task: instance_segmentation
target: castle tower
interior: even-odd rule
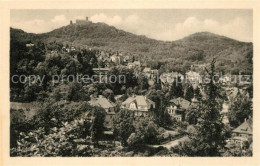
[[[87,23],[89,21],[87,16],[86,19]]]
[[[72,25],[72,20],[70,20],[70,25]]]

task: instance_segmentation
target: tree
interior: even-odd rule
[[[115,116],[113,122],[113,126],[112,130],[113,130],[115,137],[116,137],[121,141],[122,145],[127,145],[127,140],[130,135],[134,132],[134,128],[135,129],[133,124],[134,120],[134,115],[132,111],[123,109],[124,110],[120,110]]]
[[[156,77],[154,83],[155,81],[154,86],[156,90],[161,90],[161,80],[158,74],[156,74]]]
[[[185,120],[190,124],[192,124],[196,125],[198,121],[198,119],[200,116],[200,112],[199,108],[195,107],[191,107],[187,112],[185,118]]]
[[[93,107],[93,108],[90,113],[91,113],[92,118],[91,123],[90,129],[91,137],[92,141],[96,143],[97,144],[98,144],[98,140],[102,137],[104,131],[104,127],[105,115],[106,114],[104,109],[100,107]]]
[[[197,87],[194,91],[194,96],[196,96],[196,98],[200,101],[202,99],[202,95],[199,87]]]
[[[111,89],[107,89],[103,91],[102,95],[108,99],[114,102],[115,102],[114,93]]]
[[[170,93],[171,97],[177,97],[175,98],[179,97],[183,97],[184,94],[183,89],[182,83],[181,81],[181,77],[178,76],[175,81],[174,80],[170,89]]]
[[[149,87],[148,80],[145,75],[141,74],[140,74],[137,81],[139,89],[140,90],[147,90]]]
[[[168,127],[172,125],[173,123],[173,121],[171,117],[168,113],[165,106],[161,106],[160,108],[159,106],[159,111],[154,111],[154,117],[156,124],[157,124],[162,127]]]
[[[194,91],[193,86],[189,86],[186,91],[185,95],[185,99],[189,101],[191,101],[191,100],[194,96]]]
[[[251,99],[247,97],[240,94],[240,95],[237,96],[234,102],[232,102],[229,112],[228,116],[229,120],[231,126],[236,127],[242,123],[243,123],[244,119],[248,119],[248,118],[253,116],[252,101]]]
[[[136,121],[134,127],[135,125],[135,130],[130,136],[127,141],[127,142],[130,147],[140,147],[140,145],[158,143],[158,137],[156,136],[160,135],[159,130],[159,126],[154,123],[149,117],[144,117],[146,118],[141,118]]]
[[[219,150],[223,148],[225,142],[225,138],[223,134],[224,126],[221,119],[220,110],[220,105],[217,101],[217,98],[221,96],[218,95],[219,88],[214,84],[215,64],[215,58],[211,63],[211,70],[207,72],[209,76],[210,81],[207,85],[207,89],[208,99],[203,103],[201,103],[200,109],[201,115],[198,121],[197,126],[197,132],[190,135],[190,141],[184,142],[180,147],[182,155],[195,156],[219,156],[220,154]]]

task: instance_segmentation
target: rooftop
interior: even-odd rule
[[[98,106],[103,108],[106,109],[111,108],[116,106],[115,103],[114,103],[111,101],[107,99],[101,95],[97,98],[93,99],[92,99],[89,101],[90,105]]]
[[[233,132],[238,133],[244,134],[248,134],[252,135],[252,125],[251,120],[245,120],[242,124],[235,129],[234,128]]]

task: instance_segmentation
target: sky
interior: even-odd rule
[[[36,33],[42,33],[50,31],[69,24],[71,19],[74,23],[76,19],[85,19],[87,16],[91,22],[102,22],[120,29],[139,35],[144,35],[150,38],[159,40],[172,41],[180,39],[194,33],[208,31],[217,34],[226,36],[240,41],[249,42],[253,42],[253,11],[245,9],[114,9],[86,9],[82,10],[76,9],[52,10],[54,9],[37,10],[39,9],[21,10],[13,9],[11,12],[11,27],[21,29],[27,32]]]

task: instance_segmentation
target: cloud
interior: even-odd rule
[[[38,33],[48,32],[55,29],[69,24],[69,20],[63,15],[57,15],[48,21],[40,19],[36,19],[25,21],[19,20],[13,21],[11,22],[11,26],[15,28],[19,28],[27,32]]]
[[[140,18],[138,15],[134,14],[132,14],[126,17],[122,18],[122,17],[117,15],[110,17],[109,17],[103,13],[99,13],[101,14],[92,15],[94,16],[90,17],[90,20],[95,23],[99,22],[103,22],[109,25],[111,25],[123,30],[134,33],[134,34],[143,35],[149,35],[143,29],[148,27],[150,23],[144,20],[140,19]]]
[[[66,17],[63,15],[58,15],[54,17],[51,21],[51,22],[56,23],[58,23],[66,21]]]
[[[171,23],[167,23],[163,22],[162,23],[154,24],[148,20],[141,19],[138,15],[133,14],[128,16],[124,18],[117,16],[109,17],[103,13],[94,15],[89,19],[95,22],[103,22],[121,29],[140,35],[145,35],[148,37],[160,40],[170,41],[177,40],[194,33],[198,32],[207,31],[239,40],[244,41],[252,41],[252,34],[250,34],[252,30],[248,29],[247,22],[243,19],[238,17],[224,24],[212,19],[199,20],[198,18],[194,17],[190,17],[186,18],[183,22],[180,22],[172,26]]]
[[[207,19],[201,20],[195,17],[188,17],[182,21],[177,23],[168,22],[164,22],[163,19],[159,22],[155,23],[149,19],[144,19],[136,14],[131,14],[124,17],[117,15],[112,16],[108,16],[104,13],[100,13],[94,15],[89,18],[93,23],[103,22],[109,25],[115,26],[116,28],[120,29],[139,35],[145,35],[148,37],[159,40],[171,41],[180,39],[191,34],[198,32],[207,31],[239,40],[244,41],[252,41],[252,28],[251,30],[248,21],[243,18],[238,17],[224,23],[209,18]],[[49,20],[45,20],[37,19],[26,21],[21,21],[19,20],[11,22],[12,27],[19,28],[24,30],[28,32],[38,33],[47,32],[52,30],[69,24],[70,19],[66,18],[65,15],[57,15]],[[72,20],[79,19],[85,19],[85,16],[75,16]]]
[[[176,39],[184,37],[193,33],[205,31],[207,31],[232,38],[243,41],[250,41],[252,40],[252,36],[251,31],[247,25],[247,21],[239,17],[232,20],[224,24],[212,19],[198,20],[198,19],[194,17],[190,17],[180,23],[178,23],[172,31],[172,33],[168,38]]]

